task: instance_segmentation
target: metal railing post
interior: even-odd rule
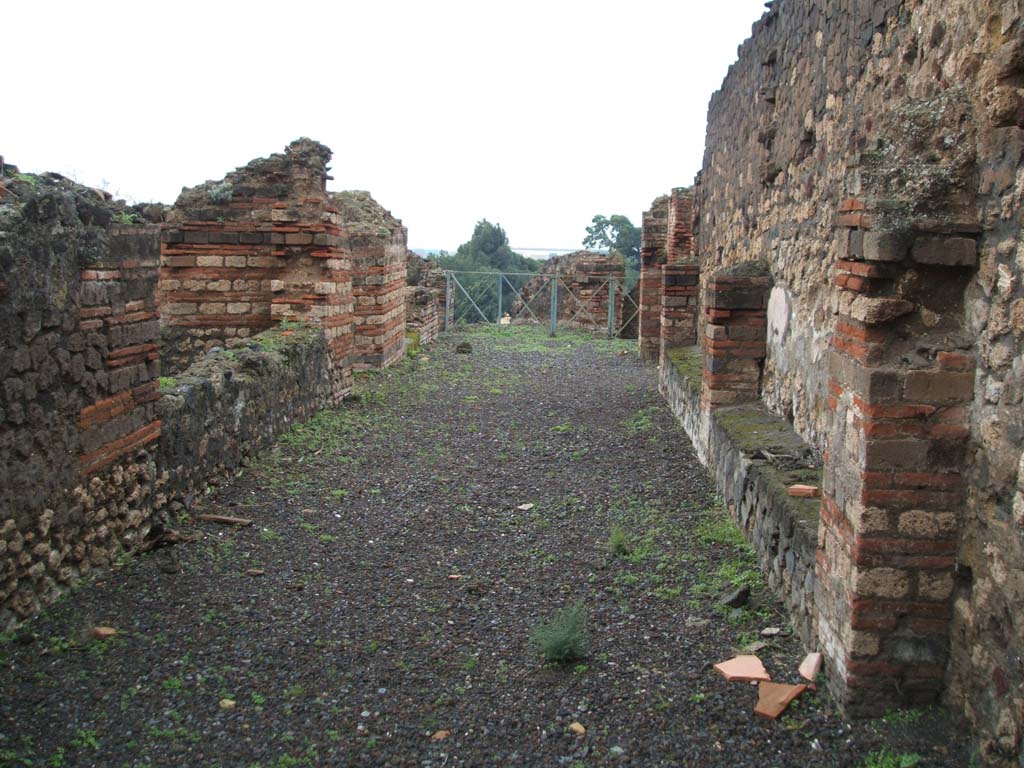
[[[502,316],[502,304],[503,284],[504,276],[499,271],[497,283],[497,305],[496,324],[500,324]]]
[[[453,297],[452,283],[453,277],[451,273],[445,273],[445,308],[444,329],[446,333],[450,331],[450,319]]]
[[[616,278],[612,277],[609,281],[608,304],[608,338],[615,338],[615,306]]]
[[[550,336],[553,337],[556,335],[557,321],[558,295],[558,275],[556,272],[552,277],[550,296],[551,300],[550,305]]]

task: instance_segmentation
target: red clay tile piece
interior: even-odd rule
[[[787,708],[790,703],[807,689],[807,685],[803,684],[794,685],[762,681],[759,686],[759,699],[754,711],[759,715],[772,719],[778,718]]]
[[[714,665],[714,669],[720,673],[729,681],[769,681],[770,677],[759,658],[753,655],[739,655],[727,661]]]
[[[800,484],[796,484],[789,486],[788,491],[789,496],[803,498],[812,498],[820,496],[820,487]]]
[[[798,670],[800,675],[807,680],[813,682],[821,668],[823,661],[823,654],[819,652],[813,652],[808,654],[800,665]]]

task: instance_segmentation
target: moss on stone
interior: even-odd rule
[[[702,377],[703,362],[699,347],[693,346],[689,347],[678,347],[668,348],[665,353],[666,360],[676,371],[686,386],[693,391],[699,390]]]
[[[726,432],[730,440],[750,459],[758,450],[780,456],[806,457],[810,452],[810,448],[796,433],[787,420],[771,413],[758,403],[717,409],[713,416],[718,425]],[[788,487],[795,484],[814,485],[820,487],[822,480],[822,470],[816,461],[793,462],[791,466],[780,466],[770,461],[754,459],[756,472],[770,484],[778,498],[785,499],[802,524],[817,526],[820,504],[818,499],[793,498],[788,496]]]

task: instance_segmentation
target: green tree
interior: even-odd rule
[[[607,217],[599,214],[593,217],[591,226],[586,227],[587,236],[583,240],[584,248],[618,250],[624,257],[627,264],[635,269],[639,269],[641,237],[641,230],[633,225],[628,217],[618,214]]]
[[[440,252],[435,259],[442,268],[455,272],[461,288],[456,291],[456,317],[471,323],[482,321],[480,316],[461,292],[466,291],[490,322],[496,322],[498,318],[498,282],[497,273],[536,273],[542,264],[540,260],[528,258],[512,251],[506,234],[500,224],[493,224],[485,219],[477,222],[470,240],[460,245],[454,254]],[[506,282],[502,281],[502,309],[510,307],[515,295]],[[529,276],[510,276],[506,279],[519,289],[527,280]],[[466,274],[479,272],[494,273],[490,274]]]

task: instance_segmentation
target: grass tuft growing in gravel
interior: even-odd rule
[[[624,557],[629,555],[632,550],[629,537],[625,529],[618,525],[612,527],[608,540],[606,543],[607,550],[612,554],[618,557]]]
[[[577,602],[562,609],[550,620],[534,628],[531,633],[531,643],[543,656],[546,662],[552,664],[564,664],[584,658],[587,652],[588,640],[586,628],[587,612],[582,602]]]
[[[870,753],[861,765],[861,768],[915,768],[920,765],[922,759],[921,756],[915,753],[905,753],[899,754],[893,753],[887,750],[883,750]]]

